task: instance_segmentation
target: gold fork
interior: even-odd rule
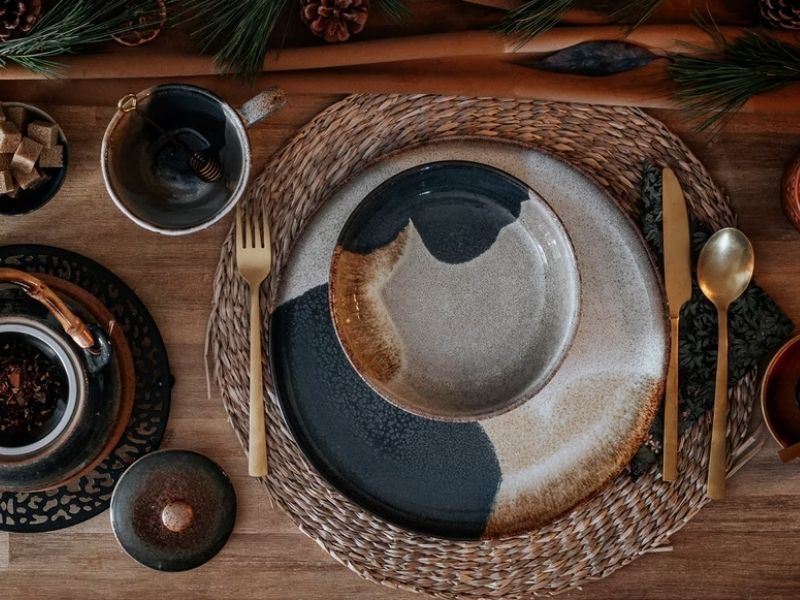
[[[250,378],[248,475],[259,477],[267,475],[267,448],[262,380],[260,291],[261,285],[270,272],[272,264],[271,242],[268,216],[265,208],[251,219],[240,206],[236,213],[236,250],[237,266],[241,277],[247,281],[250,291]]]

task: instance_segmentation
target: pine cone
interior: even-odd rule
[[[0,0],[0,42],[4,42],[14,38],[21,37],[28,33],[33,27],[38,20],[41,13],[41,0]]]
[[[368,17],[369,5],[369,0],[301,0],[301,17],[303,21],[317,37],[322,37],[328,42],[343,42],[348,40],[352,34],[356,34],[363,30]]]
[[[761,15],[765,23],[773,27],[789,29],[800,29],[800,0],[760,0],[760,9]]]

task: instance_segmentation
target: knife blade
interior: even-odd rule
[[[662,172],[663,244],[664,275],[671,330],[670,356],[666,386],[664,414],[663,463],[662,478],[666,481],[673,481],[677,476],[678,444],[678,369],[679,321],[681,307],[690,299],[692,290],[691,278],[690,235],[687,209],[685,199],[679,182],[674,172],[669,168],[664,168]]]

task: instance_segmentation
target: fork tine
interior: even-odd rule
[[[271,248],[271,237],[270,226],[267,208],[265,204],[262,209],[262,230],[263,248]]]
[[[235,218],[236,240],[236,248],[242,248],[245,246],[243,237],[242,214],[242,209],[239,207],[237,207]]]

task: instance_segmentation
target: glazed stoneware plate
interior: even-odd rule
[[[338,337],[354,368],[376,392],[394,404],[418,415],[447,420],[469,420],[501,414],[532,397],[552,376],[568,350],[577,327],[580,302],[580,282],[574,251],[564,228],[549,206],[523,183],[494,168],[475,163],[450,161],[423,165],[394,176],[370,193],[351,215],[340,234],[332,262],[330,281],[330,307]]]
[[[603,191],[570,167],[541,153],[499,142],[453,141],[401,153],[365,170],[331,198],[304,231],[282,273],[278,304],[271,317],[270,339],[273,381],[286,419],[308,459],[329,482],[366,509],[405,528],[437,536],[462,539],[501,537],[540,527],[580,503],[621,472],[643,441],[662,394],[668,345],[664,299],[651,259],[635,226]],[[407,226],[404,251],[424,260],[445,279],[464,277],[477,287],[469,292],[488,294],[485,312],[465,312],[471,320],[448,327],[489,332],[491,351],[502,349],[487,320],[513,314],[519,300],[535,307],[535,294],[546,296],[552,304],[563,332],[554,338],[567,341],[576,304],[580,309],[571,343],[554,344],[544,355],[557,365],[550,377],[545,366],[519,376],[520,383],[499,395],[507,404],[489,414],[455,422],[425,418],[389,403],[359,375],[340,344],[328,304],[331,258],[357,218],[358,207],[392,178],[444,168],[442,164],[479,171],[489,184],[508,186],[501,192],[486,190],[484,201],[505,203],[504,218],[487,223],[482,245],[475,245],[475,232],[448,218],[436,225],[436,237],[423,232],[432,222],[412,217],[415,233]],[[541,243],[546,230],[567,254],[556,270],[565,286],[549,297],[545,275],[538,278],[530,254],[519,250],[528,236],[531,247]],[[512,370],[516,355],[527,353],[539,335],[536,326],[517,316],[510,319],[528,330],[511,335],[511,356],[483,355],[487,374],[497,365]],[[509,284],[498,296],[481,289],[506,269],[522,277],[518,287]],[[474,177],[453,184],[454,203],[465,202]],[[368,246],[385,247],[396,238],[402,217],[381,240]],[[441,254],[439,235],[453,238],[445,246],[458,249],[453,255]],[[450,310],[443,313],[414,313],[417,318],[448,318]],[[368,256],[364,248],[347,241],[343,247]],[[573,259],[581,283],[569,276]],[[464,271],[475,264],[487,265],[485,269]],[[415,298],[404,288],[403,303]],[[529,390],[518,403],[515,391]],[[439,322],[430,328],[445,331]]]

